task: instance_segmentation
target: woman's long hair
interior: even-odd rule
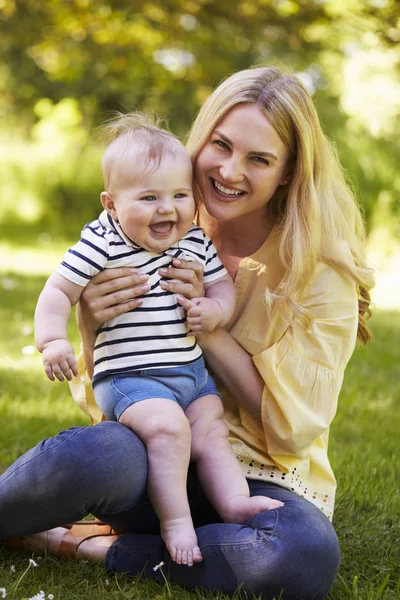
[[[255,104],[276,130],[289,151],[290,180],[287,186],[279,188],[267,206],[281,222],[282,234],[280,245],[280,257],[287,271],[284,287],[279,295],[270,293],[266,299],[270,305],[275,301],[285,302],[306,324],[310,322],[310,315],[302,309],[299,303],[306,292],[319,261],[325,262],[356,282],[359,302],[358,338],[365,344],[371,337],[365,320],[370,314],[370,301],[369,290],[374,284],[373,272],[368,268],[365,256],[365,229],[359,208],[347,184],[334,147],[324,134],[312,100],[305,88],[296,77],[284,74],[275,67],[259,67],[238,72],[221,83],[204,104],[194,122],[187,143],[187,147],[194,161],[215,128],[231,108],[242,103]]]

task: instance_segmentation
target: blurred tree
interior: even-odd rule
[[[320,0],[311,1],[279,0],[238,0],[233,7],[231,0],[165,0],[160,4],[147,0],[135,0],[131,3],[119,0],[47,0],[43,2],[28,0],[1,0],[0,5],[0,31],[2,51],[2,99],[5,113],[32,115],[32,109],[38,98],[47,97],[56,102],[67,96],[78,98],[90,123],[94,115],[100,115],[119,106],[140,106],[168,113],[175,129],[184,129],[207,94],[228,73],[262,62],[282,62],[299,71],[317,60],[320,52],[327,49],[342,55],[344,43],[357,41],[361,31],[380,27],[383,40],[390,42],[391,38],[385,24],[391,20],[393,30],[398,3],[385,1],[384,19],[379,19],[371,5],[357,0],[325,2]]]
[[[106,118],[112,110],[137,107],[167,115],[172,129],[180,135],[185,132],[199,106],[222,78],[235,71],[256,64],[276,64],[298,72],[316,98],[328,134],[338,143],[343,161],[368,192],[365,197],[367,217],[371,214],[376,189],[382,186],[381,176],[365,166],[364,155],[380,154],[385,145],[398,140],[398,104],[394,109],[392,121],[397,124],[392,130],[373,136],[365,119],[356,121],[357,111],[349,102],[341,102],[351,81],[351,75],[345,76],[345,68],[362,51],[392,52],[392,79],[400,70],[400,3],[396,0],[245,0],[172,0],[134,0],[129,3],[119,0],[0,0],[0,110],[10,126],[29,132],[40,116],[35,107],[41,99],[48,98],[56,104],[67,97],[77,99],[87,132]],[[364,103],[364,83],[358,81],[359,102]],[[394,170],[386,169],[389,178]],[[393,106],[390,96],[387,105]],[[370,109],[365,102],[365,113]]]

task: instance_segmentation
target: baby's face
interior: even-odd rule
[[[125,234],[134,242],[148,251],[160,253],[172,246],[187,233],[193,221],[195,210],[195,205],[192,189],[192,167],[190,159],[183,149],[174,156],[170,155],[163,157],[158,168],[141,170],[138,166],[127,161],[119,172],[118,185],[112,196],[114,208],[109,211],[114,220],[118,221]]]

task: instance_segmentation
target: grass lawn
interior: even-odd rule
[[[398,438],[400,411],[400,312],[377,311],[371,323],[374,334],[374,343],[357,349],[347,370],[337,415],[331,430],[330,454],[338,479],[337,506],[334,519],[342,551],[340,574],[328,600],[371,600],[400,598],[400,512]],[[55,244],[45,235],[35,239],[35,247],[27,246],[17,251],[12,245],[0,244],[1,263],[0,272],[0,325],[2,333],[0,343],[0,404],[1,426],[0,449],[0,472],[22,453],[39,440],[69,426],[87,423],[86,417],[75,406],[70,397],[67,384],[49,383],[42,372],[40,355],[34,350],[32,323],[35,302],[48,272],[58,260],[66,243]],[[100,566],[87,563],[66,563],[51,557],[35,558],[38,567],[29,564],[29,555],[0,550],[0,598],[5,587],[8,598],[27,599],[44,590],[46,597],[51,593],[55,600],[114,598],[165,600],[170,597],[216,600],[225,596],[187,592],[176,586],[159,585],[144,579],[108,574]],[[74,345],[78,348],[78,336],[72,323],[70,334]],[[29,274],[23,274],[28,264]]]

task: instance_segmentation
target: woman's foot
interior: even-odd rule
[[[285,503],[263,496],[256,496],[252,497],[242,496],[235,496],[228,499],[225,504],[223,513],[221,516],[225,522],[229,523],[242,524],[247,520],[262,512],[282,507]]]
[[[17,538],[11,538],[7,543],[7,547],[14,550],[22,550],[35,551],[36,554],[41,555],[48,553],[54,555],[58,555],[61,542],[68,531],[69,530],[63,527],[59,527],[50,530]]]
[[[180,519],[172,519],[162,524],[161,529],[161,535],[171,556],[172,560],[179,564],[191,566],[195,563],[201,562],[203,559],[198,543],[197,538],[191,519],[182,518]]]
[[[40,555],[46,553],[63,558],[85,558],[90,560],[103,562],[108,549],[118,536],[112,535],[113,531],[111,527],[103,524],[98,524],[94,525],[83,523],[77,523],[69,527],[58,527],[47,531],[25,536],[21,538],[12,538],[7,544],[10,549],[20,550],[24,549],[35,552]]]

